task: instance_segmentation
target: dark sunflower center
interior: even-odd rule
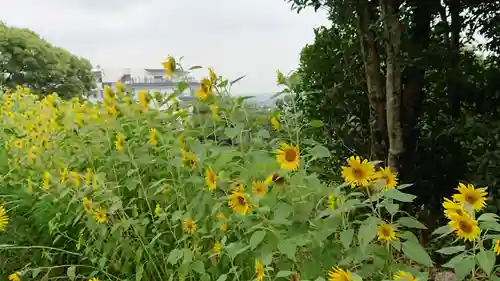
[[[364,178],[365,173],[364,172],[362,169],[358,168],[353,168],[352,171],[352,173],[355,178],[360,179]]]
[[[289,162],[292,162],[296,160],[296,158],[297,154],[296,154],[295,150],[291,149],[287,149],[285,152],[285,160]]]
[[[383,235],[383,236],[388,237],[390,236],[391,232],[389,228],[387,227],[383,227],[381,230],[381,231]]]
[[[277,185],[283,184],[284,180],[282,176],[281,178],[278,174],[273,174],[272,179],[274,183],[279,184]]]
[[[474,204],[478,199],[478,197],[474,194],[467,194],[465,197],[466,201],[471,204]]]
[[[209,177],[208,175],[209,181],[213,183],[215,180],[213,173],[209,173]]]
[[[246,203],[246,201],[244,197],[242,196],[238,196],[237,199],[239,204],[241,205],[245,205]]]
[[[455,213],[461,216],[465,215],[464,214],[462,210],[460,209],[458,209],[454,212],[457,212]]]
[[[459,223],[459,227],[463,232],[467,233],[471,233],[473,229],[473,226],[471,224],[466,221],[460,221]]]

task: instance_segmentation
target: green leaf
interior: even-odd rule
[[[75,281],[76,275],[76,268],[75,266],[71,266],[69,267],[68,267],[67,271],[67,275],[69,279],[73,281],[74,279]]]
[[[274,212],[273,220],[284,220],[290,216],[293,210],[293,208],[289,205],[285,203],[279,203],[278,206]]]
[[[404,226],[411,228],[423,229],[427,229],[427,227],[423,224],[417,220],[411,217],[403,217],[399,219],[398,219],[397,223]]]
[[[310,150],[311,155],[315,158],[324,158],[329,157],[331,156],[330,151],[324,146],[319,144],[315,146]]]
[[[186,248],[182,249],[182,254],[184,258],[183,261],[184,264],[189,263],[191,262],[193,257],[193,253],[190,249]]]
[[[498,222],[494,221],[482,221],[479,223],[480,229],[488,229],[496,231],[500,231],[500,224]]]
[[[143,264],[138,264],[136,267],[136,272],[135,276],[136,281],[140,281],[143,278],[144,266]]]
[[[295,273],[291,271],[279,271],[276,276],[276,278],[285,277],[287,277]]]
[[[494,222],[498,221],[499,218],[498,215],[497,215],[493,213],[485,213],[480,216],[479,216],[477,220],[480,221],[494,221]]]
[[[166,262],[173,265],[177,263],[178,261],[182,256],[182,252],[178,249],[175,249],[170,252]]]
[[[192,269],[196,272],[200,274],[206,273],[205,272],[204,263],[202,261],[198,260],[199,261],[195,261],[191,266]]]
[[[457,281],[461,281],[462,280],[471,273],[473,269],[474,271],[475,263],[474,258],[470,256],[468,256],[457,262],[455,266],[454,265],[456,279]]]
[[[380,203],[384,206],[388,212],[392,215],[396,214],[399,209],[399,205],[390,202],[392,201],[387,199]]]
[[[266,232],[261,230],[257,231],[255,231],[252,235],[250,239],[249,246],[250,244],[250,249],[254,249],[261,243],[264,238],[266,234]]]
[[[449,260],[448,262],[442,265],[443,267],[448,268],[454,268],[456,264],[462,260],[466,257],[466,253],[462,253],[458,255]]]
[[[312,120],[309,122],[309,126],[316,128],[323,127],[324,125],[323,121],[319,120]]]
[[[405,255],[410,259],[416,262],[426,266],[432,266],[433,262],[428,254],[420,244],[415,242],[416,241],[408,240],[403,243],[402,244],[402,249]]]
[[[416,196],[402,192],[397,189],[391,189],[387,191],[382,193],[386,198],[390,198],[401,202],[412,202],[416,197]]]
[[[354,230],[352,229],[348,229],[343,231],[340,233],[340,240],[345,249],[348,249],[353,239],[354,234]]]
[[[295,260],[295,255],[297,246],[290,240],[282,240],[278,245],[278,247],[279,251],[290,259],[293,260]]]
[[[231,259],[235,259],[237,255],[238,255],[243,252],[249,248],[249,246],[247,246],[243,243],[239,242],[236,242],[228,244],[225,249],[226,250]]]
[[[246,77],[246,75],[242,75],[244,76],[241,76],[230,82],[231,87],[234,83],[236,83],[242,79]],[[223,280],[218,280],[221,281]]]
[[[489,275],[490,275],[492,271],[495,264],[496,258],[495,253],[492,251],[487,251],[481,250],[476,256],[477,261],[480,267]]]
[[[413,186],[413,184],[400,184],[402,185],[398,185],[397,188],[398,189],[400,190],[408,187]]]
[[[414,279],[421,281],[427,281],[429,278],[429,272],[420,272],[418,273],[417,273],[415,277],[417,277]]]
[[[362,277],[357,274],[353,272],[351,272],[352,280],[353,281],[362,281]]]
[[[217,280],[218,281],[225,281],[227,278],[227,274],[222,274],[222,276],[221,274]]]
[[[452,229],[448,226],[450,225],[446,225],[442,226],[433,231],[432,235],[439,235],[448,234],[452,232]]]
[[[465,246],[453,246],[449,247],[445,247],[440,249],[435,252],[437,252],[441,254],[448,255],[456,254],[457,253],[462,252],[465,250]]]
[[[358,238],[362,246],[365,246],[375,238],[376,236],[378,225],[378,221],[376,218],[372,217],[368,217],[361,225],[358,231]]]
[[[40,268],[36,268],[32,270],[32,278],[36,278],[39,274],[41,271],[41,269]]]
[[[190,70],[194,70],[202,68],[202,66],[193,66],[188,69]]]
[[[401,238],[408,241],[413,241],[415,243],[419,243],[419,239],[413,233],[409,231],[404,231],[400,233],[399,236]]]

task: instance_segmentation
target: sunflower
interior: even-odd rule
[[[337,208],[337,199],[335,195],[334,194],[330,194],[328,197],[328,208],[332,209],[333,210]]]
[[[156,217],[159,217],[161,212],[161,207],[159,203],[157,203],[155,207],[154,214]]]
[[[233,192],[244,193],[245,191],[245,185],[242,183],[236,182],[236,183],[232,185],[231,192]]]
[[[497,239],[495,240],[494,251],[498,257],[500,254],[500,240]]]
[[[210,191],[212,191],[216,189],[217,176],[214,172],[211,167],[208,167],[206,170],[206,174],[205,179],[207,186]]]
[[[277,185],[279,186],[284,184],[285,180],[284,177],[281,176],[277,173],[272,173],[266,178],[265,182],[269,184],[269,183],[273,182]]]
[[[275,131],[279,131],[280,129],[280,123],[278,119],[279,118],[275,116],[271,116],[273,117],[270,117],[270,122],[272,126]]]
[[[81,177],[77,172],[73,171],[72,171],[69,173],[71,181],[76,187],[79,187],[81,184]]]
[[[120,94],[124,94],[125,92],[125,88],[124,84],[118,81],[115,84],[115,85],[117,92],[118,93]]]
[[[418,281],[411,273],[403,271],[398,271],[394,274],[393,279],[395,280],[412,281]]]
[[[84,197],[82,201],[84,202],[82,202],[85,212],[90,213],[93,211],[93,204],[91,200],[89,198],[85,197]]]
[[[474,219],[473,219],[468,216],[464,216],[454,215],[449,223],[450,226],[456,234],[459,237],[467,241],[473,241],[478,237],[480,233],[480,229],[478,226],[478,222]]]
[[[90,185],[92,183],[93,175],[92,170],[91,168],[87,168],[86,170],[85,183],[86,185]]]
[[[352,281],[352,277],[350,272],[348,271],[346,271],[338,267],[333,267],[332,269],[328,271],[328,281]]]
[[[44,190],[48,190],[50,186],[50,182],[51,176],[49,172],[47,171],[44,172],[43,181],[43,188]]]
[[[487,193],[485,188],[475,188],[473,184],[464,185],[463,183],[459,183],[459,185],[457,188],[459,194],[453,195],[453,199],[458,202],[463,204],[468,203],[475,211],[479,211],[486,206],[486,199]]]
[[[203,101],[207,100],[212,94],[212,82],[207,78],[203,78],[200,82],[200,86],[195,93],[198,98],[199,99]]]
[[[388,167],[384,168],[380,168],[380,170],[375,173],[375,178],[378,180],[384,180],[384,185],[380,187],[383,190],[388,190],[396,187],[398,183],[397,175],[391,171],[392,170]]]
[[[267,193],[268,189],[268,187],[267,183],[261,181],[257,181],[252,183],[252,189],[253,193],[257,196],[263,196]]]
[[[221,243],[217,240],[216,240],[213,245],[212,250],[214,255],[219,256],[221,252],[222,248],[222,247]]]
[[[264,277],[265,272],[264,271],[264,267],[260,260],[258,259],[256,259],[255,262],[255,268],[257,277],[256,278],[257,281],[262,281]]]
[[[282,143],[278,149],[276,151],[276,159],[277,161],[280,165],[281,169],[288,170],[292,170],[290,171],[296,170],[299,166],[299,158],[300,156],[299,149],[298,145],[293,146],[285,143]]]
[[[157,139],[157,130],[155,128],[151,128],[149,132],[149,142],[152,146],[156,146],[158,142]]]
[[[13,281],[21,281],[20,276],[21,276],[19,272],[14,272],[16,273],[13,273],[8,276],[8,280]]]
[[[149,95],[147,91],[146,90],[142,90],[138,92],[139,102],[141,106],[144,111],[147,111],[149,103]]]
[[[382,241],[382,240],[387,242],[391,241],[396,240],[396,230],[394,226],[390,224],[384,223],[385,224],[381,224],[378,226],[377,235],[377,239],[378,241]]]
[[[165,71],[168,76],[172,76],[176,69],[176,63],[175,59],[171,56],[168,56],[167,61],[166,61],[162,63]]]
[[[95,210],[94,215],[94,216],[97,222],[102,223],[106,223],[107,221],[107,217],[105,208],[99,207]]]
[[[197,229],[196,222],[191,219],[185,219],[183,222],[183,231],[186,233],[190,234],[194,234],[195,233]]]
[[[245,215],[251,212],[251,207],[248,201],[246,194],[242,192],[233,191],[231,195],[228,196],[228,204],[235,212],[240,214]]]
[[[115,147],[115,149],[118,151],[123,151],[124,147],[125,140],[125,136],[121,133],[117,133],[115,143],[114,141]]]
[[[452,216],[456,215],[463,216],[467,216],[469,215],[465,210],[462,204],[459,203],[455,201],[453,201],[447,198],[444,198],[444,203],[443,201],[442,205],[445,210],[444,211],[445,216],[450,220]]]
[[[375,169],[373,165],[365,159],[362,162],[359,156],[352,156],[347,160],[348,166],[346,167],[342,167],[342,175],[345,182],[351,185],[351,187],[361,186],[362,187],[367,187],[371,185],[371,181],[374,176]]]
[[[209,76],[211,84],[214,85],[215,85],[215,83],[217,79],[217,77],[215,73],[212,68],[208,68],[209,72]]]
[[[69,169],[65,168],[61,171],[60,179],[60,183],[63,185],[65,184],[67,179],[68,170]]]
[[[26,145],[25,144],[24,140],[20,139],[17,139],[14,143],[14,147],[18,148],[22,148]]]
[[[226,219],[226,215],[225,217],[224,213],[220,212],[219,211],[216,215],[216,219],[220,221],[222,221]]]
[[[223,223],[222,225],[221,223],[220,229],[222,233],[225,233],[226,232],[228,228],[228,224],[227,223]]]
[[[9,222],[9,218],[6,211],[4,206],[2,205],[0,205],[0,231],[4,231],[6,228]]]
[[[196,157],[192,152],[182,149],[181,151],[181,155],[184,167],[185,166],[189,166],[193,169],[195,169],[197,166],[197,161]]]

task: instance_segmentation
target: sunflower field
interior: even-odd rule
[[[311,168],[316,160],[329,157],[329,151],[318,142],[301,134],[300,111],[281,114],[253,106],[244,99],[229,96],[230,82],[209,70],[207,76],[192,93],[197,99],[191,104],[180,104],[176,97],[187,90],[188,82],[181,82],[169,97],[142,91],[135,97],[120,83],[115,90],[106,87],[103,103],[93,103],[82,99],[62,100],[55,93],[41,98],[20,87],[2,95],[0,130],[1,147],[0,220],[0,277],[13,281],[28,280],[168,280],[195,281],[299,280],[332,281],[389,280],[426,281],[435,264],[418,239],[418,231],[427,227],[405,211],[401,204],[411,204],[415,197],[404,192],[405,184],[399,184],[397,175],[379,163],[352,155],[341,168],[344,183],[321,182]],[[438,252],[451,258],[443,266],[455,270],[457,279],[496,279],[495,257],[500,253],[500,226],[497,215],[481,212],[486,204],[487,190],[460,182],[454,197],[443,201],[444,212],[450,223],[435,231],[436,238],[449,237]],[[167,75],[183,69],[172,57],[164,65]],[[279,80],[286,85],[288,78],[281,75]]]

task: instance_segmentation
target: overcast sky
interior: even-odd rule
[[[327,23],[325,14],[308,9],[297,15],[284,0],[42,0],[0,0],[0,20],[10,25],[30,28],[54,44],[64,48],[77,55],[88,58],[94,66],[98,64],[103,67],[144,68],[161,67],[161,62],[169,55],[176,57],[184,56],[184,62],[188,65],[212,66],[217,73],[233,79],[245,74],[248,76],[233,88],[235,93],[244,94],[272,93],[276,91],[275,80],[276,68],[286,72],[297,68],[300,50],[304,45],[313,41],[313,28]],[[195,73],[197,78],[205,73]]]

